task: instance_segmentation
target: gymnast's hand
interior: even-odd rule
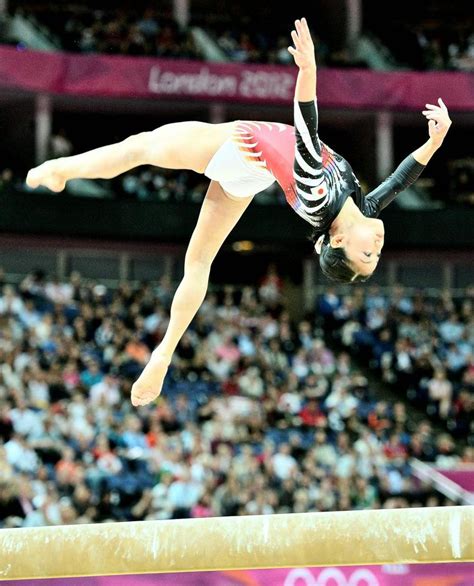
[[[65,189],[66,179],[60,171],[59,166],[60,164],[58,158],[44,163],[39,166],[34,168],[29,171],[26,180],[26,184],[33,189],[43,186],[54,192],[60,192]]]
[[[296,19],[295,24],[296,32],[294,29],[291,34],[294,46],[288,47],[288,52],[292,55],[297,66],[302,70],[316,68],[315,51],[314,46],[307,22],[305,18],[302,18],[301,21]]]
[[[429,136],[431,141],[435,147],[439,147],[442,143],[452,123],[451,118],[450,120],[448,110],[442,99],[439,97],[438,102],[439,106],[430,104],[426,104],[426,109],[421,113],[429,120],[428,124]]]

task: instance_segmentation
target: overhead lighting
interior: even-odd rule
[[[236,252],[249,252],[253,250],[255,246],[253,242],[248,240],[244,240],[242,241],[238,241],[233,243],[232,245],[232,249]]]

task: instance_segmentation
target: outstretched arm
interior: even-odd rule
[[[447,108],[441,98],[438,99],[439,106],[427,104],[423,113],[428,120],[428,127],[429,137],[426,142],[407,157],[402,162],[392,174],[374,190],[365,197],[366,215],[371,216],[377,216],[379,212],[391,203],[400,192],[406,189],[415,182],[434,154],[440,147],[452,123]]]
[[[314,46],[306,19],[295,20],[295,29],[291,33],[294,46],[288,47],[288,50],[293,57],[296,64],[299,68],[295,91],[295,100],[299,102],[306,102],[313,101],[316,97],[317,72]]]
[[[318,114],[316,98],[316,64],[314,47],[309,29],[305,19],[295,21],[296,30],[292,31],[292,38],[295,46],[287,48],[293,56],[299,71],[295,89],[294,112],[295,142],[295,157],[293,174],[295,182],[295,197],[290,204],[297,213],[312,225],[325,225],[328,220],[328,208],[327,204],[330,200],[325,171],[323,167],[323,146],[318,136]]]
[[[427,109],[423,111],[423,115],[428,119],[428,126],[429,138],[426,143],[412,153],[414,159],[421,164],[426,165],[434,154],[440,147],[452,123],[448,110],[442,99],[438,98],[438,106],[430,104],[426,104]]]

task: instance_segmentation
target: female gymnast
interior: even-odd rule
[[[28,173],[27,183],[32,189],[42,185],[56,192],[63,191],[67,181],[76,178],[111,178],[140,165],[147,164],[172,169],[188,169],[206,175],[211,181],[186,253],[183,278],[173,298],[168,328],[162,341],[152,354],[149,362],[132,388],[132,404],[136,406],[148,404],[159,395],[172,356],[181,338],[203,301],[207,290],[211,265],[217,253],[255,195],[277,181],[283,190],[290,206],[314,227],[314,240],[323,273],[338,282],[353,282],[367,279],[376,268],[384,240],[383,222],[375,217],[401,191],[413,183],[441,144],[451,124],[446,106],[439,98],[439,105],[427,104],[423,113],[428,120],[429,139],[402,162],[390,177],[372,192],[363,197],[358,182],[348,162],[323,143],[318,136],[315,51],[306,20],[297,20],[291,34],[294,45],[288,49],[299,69],[295,92],[294,115],[295,128],[279,123],[240,121],[212,125],[200,122],[187,122],[168,124],[153,131],[134,135],[121,142],[78,155],[45,162]]]

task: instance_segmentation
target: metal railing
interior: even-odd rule
[[[435,469],[434,467],[423,462],[417,459],[412,459],[410,463],[414,476],[420,480],[428,483],[431,485],[442,494],[448,498],[464,505],[474,505],[474,494],[464,489],[454,482],[446,477]]]

